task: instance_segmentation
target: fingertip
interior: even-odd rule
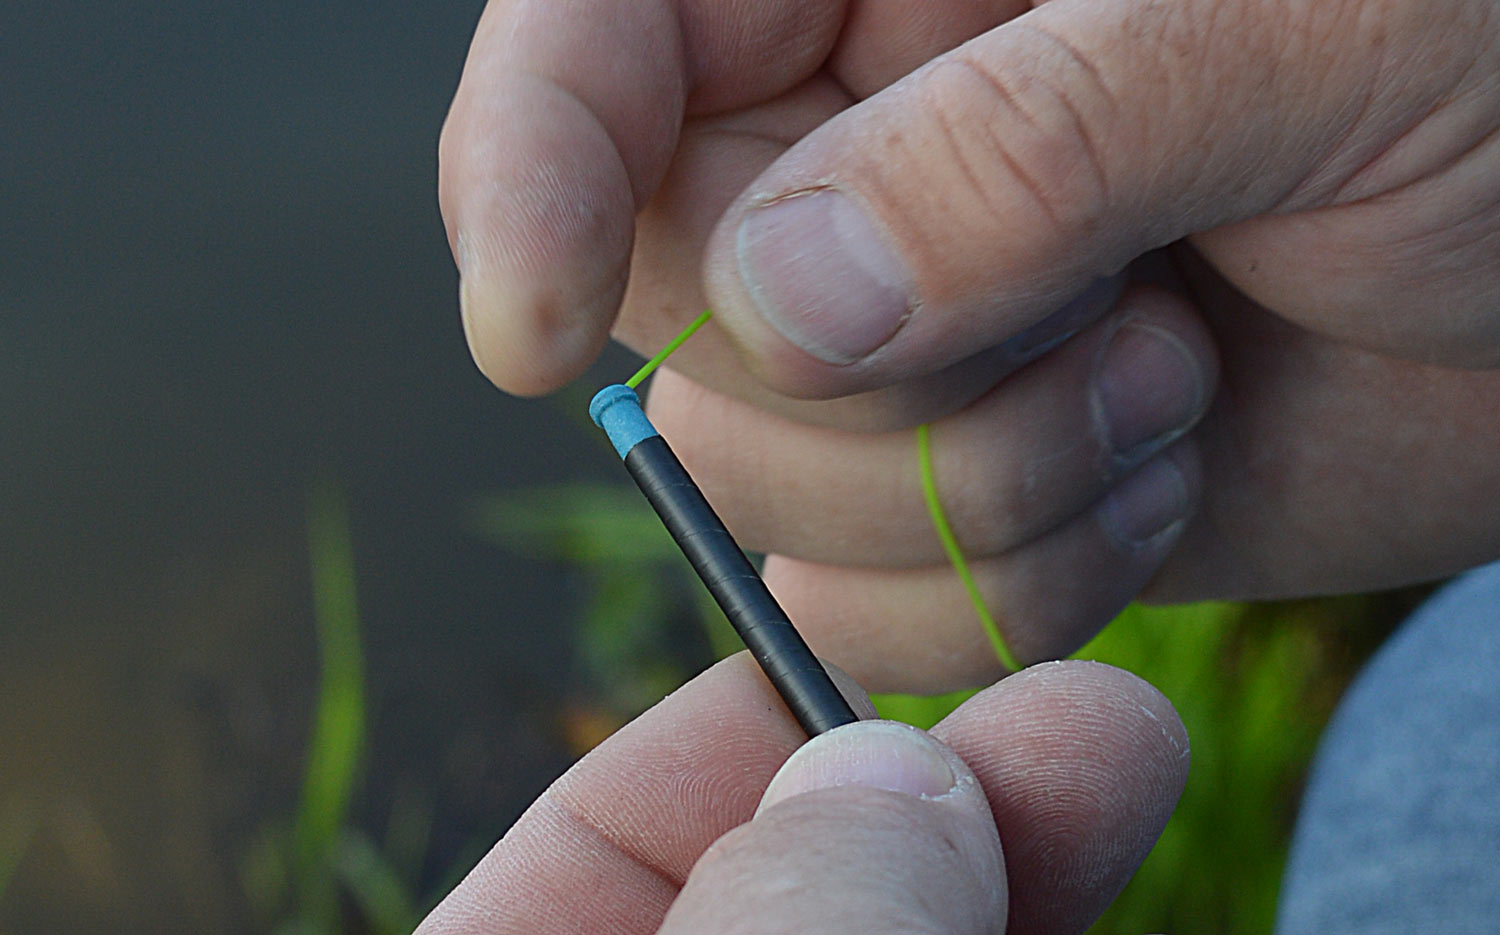
[[[585,369],[603,348],[624,292],[634,234],[634,202],[629,175],[608,133],[583,103],[551,81],[519,75],[487,93],[483,102],[459,101],[444,130],[441,146],[440,191],[443,212],[461,277],[460,302],[465,333],[476,364],[498,387],[529,396],[553,390]]]
[[[793,797],[820,790],[854,786],[884,790],[925,799],[939,798],[956,791],[962,777],[973,787],[972,774],[957,756],[925,732],[895,721],[868,720],[847,724],[813,738],[794,752],[773,777],[762,798],[757,814]]]
[[[1022,670],[1005,681],[1004,691],[1017,694],[1034,693],[1050,696],[1058,702],[1073,705],[1084,702],[1094,707],[1091,720],[1098,724],[1113,723],[1112,733],[1127,740],[1145,740],[1152,751],[1165,753],[1168,760],[1185,760],[1189,748],[1186,729],[1170,700],[1150,682],[1127,670],[1095,660],[1072,659],[1041,663]],[[1187,768],[1184,764],[1179,771],[1184,779]],[[1079,714],[1088,713],[1080,707]]]
[[[838,727],[803,744],[774,776],[753,819],[717,840],[699,860],[660,931],[664,933],[717,931],[988,932],[1007,914],[1007,871],[999,837],[981,785],[960,758],[925,732],[891,721],[864,721]],[[752,920],[748,926],[726,920]]]
[[[1036,691],[1050,694],[1059,708],[1073,710],[1060,718],[1073,720],[1081,732],[1092,733],[1101,739],[1096,743],[1099,759],[1116,772],[1119,789],[1132,795],[1137,809],[1122,816],[1134,820],[1135,838],[1143,859],[1169,817],[1185,785],[1190,767],[1191,749],[1188,732],[1172,702],[1150,682],[1127,670],[1095,660],[1071,659],[1036,665],[1022,671],[1011,692]]]
[[[459,295],[460,315],[467,345],[477,368],[500,389],[517,396],[537,396],[554,391],[584,372],[603,350],[609,339],[609,328],[623,292],[623,273],[619,289],[605,290],[592,297],[578,296],[570,301],[547,291],[526,290],[495,280],[482,272],[461,277]]]
[[[985,788],[1004,845],[1012,884],[1008,932],[1084,931],[1119,893],[1156,843],[1180,796],[1188,773],[1189,750],[1186,732],[1170,702],[1152,686],[1128,672],[1098,662],[1068,661],[1033,665],[973,697],[932,730],[970,765]]]
[[[1094,660],[1072,659],[1032,665],[998,684],[996,694],[1008,695],[988,716],[1032,722],[1027,732],[1037,750],[1064,754],[1067,740],[1086,743],[1091,749],[1088,761],[1075,764],[1080,770],[1104,770],[1096,776],[1078,775],[1081,789],[1090,794],[1122,796],[1111,833],[1137,850],[1143,860],[1174,808],[1187,779],[1192,754],[1187,730],[1171,701],[1150,682],[1125,669]],[[933,732],[962,752],[963,747],[938,728]]]

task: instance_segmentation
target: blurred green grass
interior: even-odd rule
[[[428,849],[432,810],[419,789],[394,798],[384,835],[378,839],[350,822],[351,807],[363,780],[367,739],[367,704],[353,546],[347,497],[338,485],[324,481],[311,488],[308,506],[308,550],[319,661],[319,680],[298,806],[293,816],[264,820],[240,862],[240,885],[261,929],[281,935],[333,935],[344,932],[407,935],[468,866],[467,858],[450,870],[439,886],[422,898],[417,891]]]

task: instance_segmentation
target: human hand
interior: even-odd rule
[[[746,653],[719,663],[612,737],[556,782],[418,929],[418,935],[561,935],[565,933],[860,933],[1081,933],[1118,893],[1157,838],[1179,796],[1189,764],[1186,736],[1169,702],[1148,685],[1120,670],[1081,661],[1036,667],[979,694],[926,735],[890,722],[859,722],[807,740]]]
[[[652,414],[743,542],[775,553],[765,576],[814,647],[876,688],[941,689],[991,679],[997,669],[928,523],[907,428],[930,420],[946,508],[1011,646],[1024,661],[1070,652],[1143,586],[1152,600],[1271,597],[1387,586],[1439,575],[1500,554],[1500,378],[1480,368],[1500,363],[1500,116],[1498,24],[1485,0],[1274,4],[1246,1],[1000,3],[802,2],[554,3],[494,2],[481,25],[443,140],[443,211],[464,278],[465,324],[479,366],[506,389],[539,393],[577,373],[601,347],[610,325],[637,350],[652,351],[708,302],[718,317],[652,390]],[[1167,290],[1120,285],[1127,263],[1169,244],[1179,269],[1151,275]]]

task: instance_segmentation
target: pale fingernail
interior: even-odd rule
[[[758,811],[799,794],[834,787],[861,786],[925,797],[943,796],[956,786],[956,775],[936,741],[918,729],[891,721],[861,721],[839,727],[807,742],[790,757],[773,778],[761,801]]]
[[[872,223],[848,196],[830,188],[782,198],[747,211],[737,231],[737,253],[740,272],[747,290],[765,320],[793,344],[823,361],[844,365],[864,357],[888,341],[902,324],[912,305],[911,276],[902,258],[888,245]]]
[[[487,311],[493,300],[492,290],[487,287],[486,278],[481,257],[476,254],[470,236],[460,233],[457,238],[455,257],[459,273],[459,308],[465,336],[477,365],[484,371],[484,361],[480,355],[486,344],[480,334],[480,319]]]
[[[460,318],[465,339],[476,366],[487,375],[492,372],[487,367],[486,354],[488,343],[481,334],[482,321],[480,308],[488,297],[484,295],[479,295],[477,270],[468,276],[463,274],[461,264],[459,284],[459,302]]]
[[[1098,509],[1099,522],[1107,535],[1118,545],[1130,551],[1137,551],[1155,545],[1160,540],[1176,534],[1187,514],[1190,500],[1185,476],[1168,453],[1151,460],[1127,477],[1108,494]]]
[[[1131,467],[1160,450],[1188,429],[1202,408],[1205,382],[1202,369],[1188,346],[1172,333],[1155,325],[1131,320],[1117,330],[1104,351],[1095,378],[1094,391],[1116,461],[1120,467]]]

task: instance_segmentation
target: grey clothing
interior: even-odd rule
[[[1296,826],[1278,914],[1277,935],[1405,935],[1428,932],[1461,935],[1500,933],[1500,563],[1467,574],[1442,589],[1413,614],[1378,652],[1347,693],[1321,741]]]

